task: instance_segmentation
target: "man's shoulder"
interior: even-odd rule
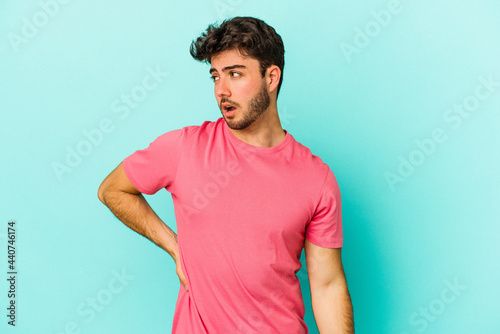
[[[200,124],[192,125],[188,125],[181,128],[181,129],[185,129],[187,131],[204,131],[209,130],[215,127],[224,119],[222,117],[215,120],[206,120],[204,121]]]
[[[298,160],[304,163],[308,163],[311,168],[318,170],[325,171],[329,168],[327,164],[317,155],[313,154],[310,148],[298,141],[294,137],[294,151],[297,156]]]
[[[181,139],[186,140],[202,136],[208,136],[213,135],[217,128],[219,128],[221,119],[217,119],[216,121],[203,121],[203,123],[198,125],[186,125],[186,126],[168,131],[159,136],[160,140],[169,138],[174,137],[183,138]]]

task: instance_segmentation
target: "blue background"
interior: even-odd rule
[[[17,316],[15,329],[7,325],[8,286],[5,277],[0,285],[1,333],[170,333],[179,284],[171,256],[121,223],[97,198],[98,185],[126,156],[144,147],[164,132],[220,118],[206,64],[195,62],[187,52],[192,41],[212,23],[234,16],[256,16],[274,27],[284,40],[286,65],[278,105],[282,126],[332,168],[342,191],[344,235],[343,262],[352,299],[357,333],[498,333],[500,303],[499,225],[500,63],[500,4],[496,1],[374,1],[366,2],[314,1],[309,2],[226,0],[216,1],[69,1],[63,4],[53,0],[10,2],[0,4],[0,119],[1,146],[0,243],[2,272],[7,273],[7,221],[17,221]],[[176,231],[171,194],[163,191],[146,198],[162,219]],[[304,257],[300,274],[310,332],[317,333],[312,312]],[[162,73],[154,89],[142,89],[143,79],[152,69]],[[138,99],[127,111],[121,97],[133,92]],[[472,111],[461,115],[454,110],[463,103]],[[90,311],[93,298],[98,300],[98,311]],[[69,152],[80,149],[80,160]]]

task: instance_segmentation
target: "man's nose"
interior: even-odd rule
[[[218,81],[215,86],[215,92],[216,96],[220,98],[224,96],[228,97],[229,95],[230,97],[231,93],[228,85],[226,81],[221,77],[219,77]]]

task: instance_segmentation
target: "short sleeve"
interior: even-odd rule
[[[341,205],[341,196],[339,187],[332,171],[328,168],[327,174],[320,192],[319,201],[314,214],[306,229],[306,238],[315,245],[328,248],[340,248],[343,244],[342,224]]]
[[[177,171],[177,168],[182,150],[182,128],[165,133],[152,142],[148,147],[142,150],[138,150],[123,160],[123,166],[125,173],[134,186],[142,193],[151,195],[163,188],[168,189],[173,185]]]

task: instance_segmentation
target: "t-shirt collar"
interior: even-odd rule
[[[238,139],[231,131],[224,118],[220,117],[218,121],[222,125],[225,134],[228,139],[234,144],[243,149],[247,149],[251,150],[255,152],[270,153],[275,153],[283,149],[292,139],[292,137],[287,130],[283,129],[285,132],[285,137],[278,145],[271,147],[262,147],[251,145]]]

